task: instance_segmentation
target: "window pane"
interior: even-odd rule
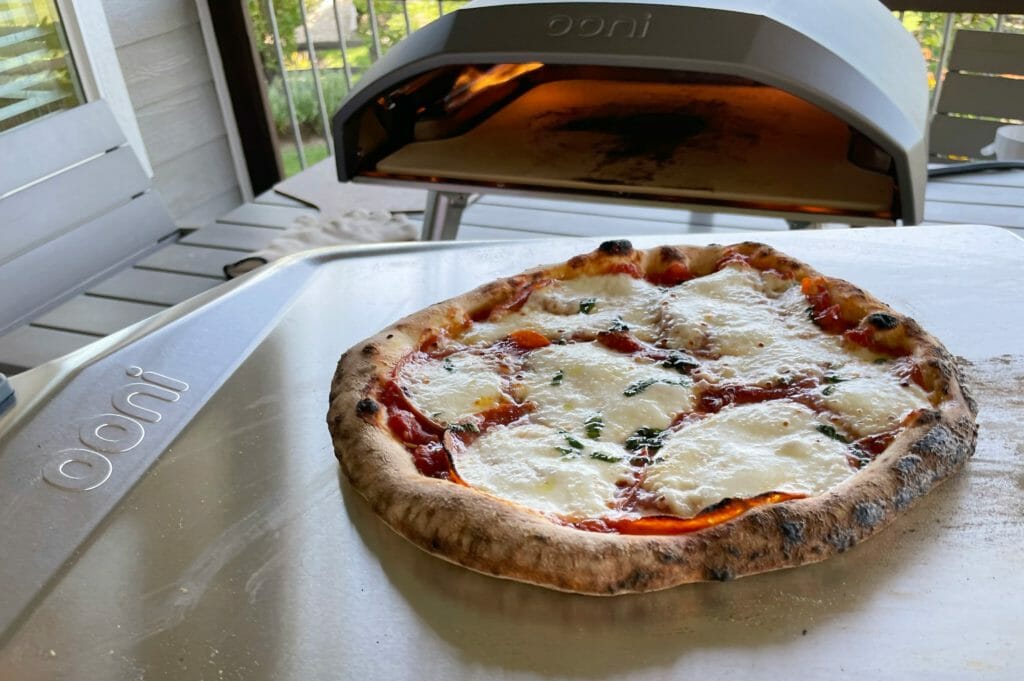
[[[81,86],[67,43],[66,36],[54,0],[6,0],[0,3],[0,132],[52,112],[73,107],[84,102]]]

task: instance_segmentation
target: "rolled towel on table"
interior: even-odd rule
[[[298,217],[290,228],[286,230],[263,249],[241,260],[224,266],[225,276],[229,279],[237,277],[283,256],[317,247],[347,244],[417,240],[420,228],[403,215],[381,210],[354,209],[337,216],[305,215]]]

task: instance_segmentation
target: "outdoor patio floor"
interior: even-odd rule
[[[268,192],[220,217],[215,223],[191,232],[51,310],[0,339],[0,370],[10,375],[65,354],[159,312],[179,302],[224,283],[223,267],[269,244],[300,215],[317,213],[315,209],[275,192]],[[722,233],[725,241],[731,233],[782,230],[789,228],[782,219],[720,213],[708,214],[668,208],[652,208],[621,204],[575,202],[486,194],[465,209],[458,240],[539,238],[557,236],[627,236],[633,234],[660,234],[668,241],[684,240],[687,233]],[[941,224],[986,224],[1004,227],[1024,238],[1024,170],[956,176],[934,180],[927,186],[925,218],[941,239]]]

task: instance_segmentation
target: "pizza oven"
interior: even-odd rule
[[[419,185],[449,198],[473,192],[514,192],[676,204],[698,210],[723,210],[776,215],[798,221],[861,224],[915,224],[922,218],[926,169],[927,90],[924,63],[916,42],[877,0],[759,2],[755,0],[663,0],[659,2],[545,2],[537,0],[477,0],[403,39],[370,69],[333,119],[338,179]],[[458,201],[428,207],[428,221],[457,223]]]

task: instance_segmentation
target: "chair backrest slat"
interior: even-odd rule
[[[946,155],[976,158],[980,156],[980,149],[993,142],[997,128],[1004,124],[996,121],[948,116],[940,113],[933,119],[930,131],[930,146],[931,150],[941,149]]]
[[[0,292],[0,335],[83,290],[88,284],[143,255],[177,229],[106,103],[102,100],[50,115],[0,135]]]
[[[945,160],[982,158],[980,150],[993,141],[996,129],[1007,122],[1024,122],[1024,34],[1000,33],[984,31],[961,30],[956,33],[950,53],[948,68],[930,128],[929,153],[932,157]]]
[[[152,234],[166,229],[166,213],[156,192],[148,192],[137,199],[116,208],[85,223],[78,228],[33,249],[4,265],[0,265],[0,290],[19,293],[0,296],[0,336],[12,329],[35,318],[42,312],[73,293],[80,291],[101,280],[153,250],[158,244]],[[41,289],[48,291],[44,296],[35,295]]]
[[[1024,79],[1016,79],[950,72],[946,77],[938,109],[942,113],[956,113],[997,118],[1017,119],[1024,118]]]
[[[0,200],[0,264],[13,258],[131,200],[132,196],[145,192],[149,185],[149,181],[130,148],[122,147],[84,163]]]
[[[987,31],[962,30],[957,32],[954,47],[949,59],[948,68],[954,71],[966,71],[980,73],[1024,75],[1024,56],[1021,52],[1021,42],[1024,37],[1018,34]]]
[[[126,140],[106,101],[99,100],[85,105],[44,117],[0,134],[0,170],[0,197],[28,184],[66,169],[86,159],[124,145]]]

